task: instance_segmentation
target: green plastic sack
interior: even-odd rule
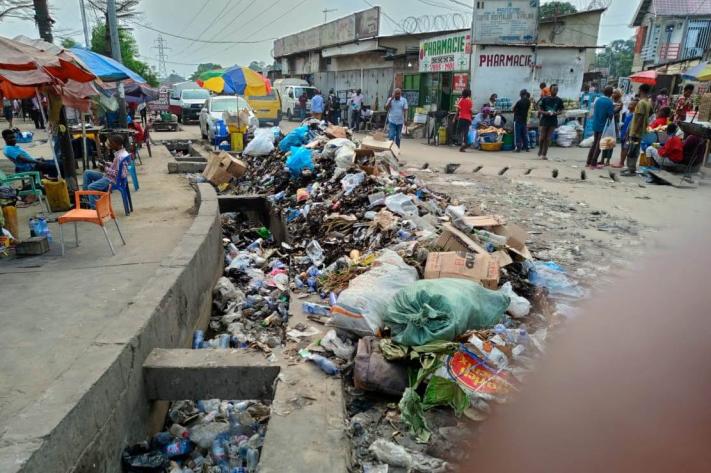
[[[421,280],[399,291],[388,306],[384,318],[384,324],[390,328],[395,342],[407,346],[419,346],[438,340],[451,341],[468,330],[489,328],[499,323],[510,302],[510,297],[499,292],[486,289],[480,285],[469,280],[452,278],[437,279]]]

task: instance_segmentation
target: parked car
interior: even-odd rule
[[[249,104],[243,97],[233,96],[212,96],[205,101],[201,110],[199,118],[199,124],[202,137],[212,142],[214,138],[214,121],[223,119],[223,112],[229,112],[233,113],[247,109],[249,116],[249,126],[258,127],[259,122],[252,108]]]
[[[182,123],[187,123],[198,119],[203,102],[210,96],[209,90],[198,88],[193,89],[189,88],[183,89],[174,89],[171,93],[169,109],[174,114],[178,116],[178,120]]]
[[[247,96],[246,99],[249,104],[253,109],[261,125],[264,125],[270,123],[274,126],[278,126],[282,117],[280,101],[276,91],[272,90],[267,96]]]

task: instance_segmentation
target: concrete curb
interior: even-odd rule
[[[38,401],[27,407],[13,420],[0,440],[0,471],[29,473],[60,472],[117,472],[121,471],[120,456],[123,446],[145,439],[146,427],[153,424],[152,412],[165,412],[146,400],[142,370],[143,362],[153,348],[170,348],[189,347],[193,330],[208,323],[210,312],[212,287],[221,273],[222,263],[221,226],[216,192],[210,184],[198,184],[196,196],[197,216],[175,250],[163,260],[155,274],[95,340],[89,348],[79,359],[92,359],[91,368],[76,363],[58,378]]]

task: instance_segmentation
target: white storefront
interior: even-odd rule
[[[476,108],[487,102],[491,94],[496,93],[499,98],[509,98],[512,104],[516,102],[522,89],[527,89],[534,99],[538,99],[540,81],[549,85],[554,83],[559,85],[559,96],[564,99],[577,99],[582,86],[583,74],[585,70],[585,49],[576,47],[520,46],[476,45],[473,52],[471,68],[471,84],[473,100]]]

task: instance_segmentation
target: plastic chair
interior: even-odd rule
[[[30,189],[17,190],[17,196],[22,197],[29,195],[33,195],[39,198],[40,202],[48,212],[50,211],[49,206],[44,197],[43,188],[41,182],[41,176],[39,172],[35,171],[21,172],[7,175],[0,169],[0,184],[9,184],[13,182],[20,182],[24,186],[25,182],[29,182]]]
[[[128,165],[128,171],[131,177],[132,183],[134,188],[134,192],[139,190],[139,185],[136,167],[134,161],[131,161]]]
[[[77,222],[81,222],[92,223],[100,226],[110,247],[111,253],[115,256],[114,248],[109,237],[104,223],[109,220],[113,220],[115,224],[123,245],[126,245],[111,204],[111,187],[107,192],[93,191],[75,191],[75,208],[58,217],[57,221],[59,225],[59,229],[61,245],[61,253],[63,257],[65,253],[65,248],[62,225],[66,223],[74,223],[75,238],[76,246],[79,246]],[[81,196],[99,196],[94,209],[82,209],[80,206],[80,200]]]
[[[119,170],[116,177],[116,183],[112,186],[114,190],[118,190],[121,194],[125,215],[129,216],[133,209],[129,186],[127,177],[123,177],[121,171],[125,165],[130,173],[132,163],[130,155],[121,160],[119,164]],[[137,185],[136,181],[133,185]]]

